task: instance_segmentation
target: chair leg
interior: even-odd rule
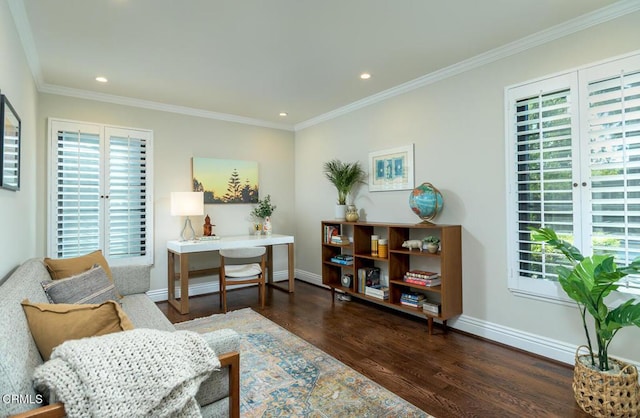
[[[222,303],[223,313],[227,314],[227,302],[226,287],[223,287],[221,294],[222,294]]]

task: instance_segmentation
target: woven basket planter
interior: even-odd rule
[[[574,394],[576,401],[583,411],[595,417],[621,417],[636,418],[640,416],[640,386],[638,382],[638,373],[635,366],[611,358],[609,363],[616,363],[620,368],[620,372],[616,374],[601,372],[583,364],[580,358],[590,358],[590,354],[578,355],[581,348],[589,348],[585,346],[579,346],[576,352],[573,385]]]

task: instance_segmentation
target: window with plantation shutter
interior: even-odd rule
[[[542,251],[542,244],[531,240],[530,227],[544,226],[554,229],[560,237],[572,243],[585,254],[612,254],[620,264],[625,265],[640,256],[640,56],[631,56],[506,89],[507,115],[507,142],[509,214],[508,234],[509,262],[509,286],[512,290],[538,296],[565,299],[557,283],[556,267],[567,262],[560,254]],[[618,290],[640,294],[640,278],[628,275]]]
[[[627,264],[640,255],[640,60],[635,60],[635,65],[630,65],[631,71],[615,64],[605,66],[614,74],[600,78],[601,69],[587,70],[584,74],[588,81],[586,88],[586,99],[588,103],[588,139],[589,173],[591,181],[591,216],[592,230],[591,243],[594,253],[614,255],[618,263]],[[640,287],[640,278],[627,275],[624,279],[631,286]],[[593,77],[599,77],[595,80],[588,80]]]
[[[59,120],[50,120],[50,151],[51,170],[50,181],[50,212],[49,256],[57,258],[73,257],[101,249],[111,264],[153,264],[152,235],[152,186],[151,147],[152,133],[147,130],[130,129]]]

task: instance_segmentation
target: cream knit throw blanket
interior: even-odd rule
[[[34,378],[37,387],[46,388],[64,404],[68,417],[197,417],[201,415],[195,396],[201,383],[215,370],[220,369],[220,363],[214,352],[200,335],[189,331],[168,332],[149,329],[136,329],[102,336],[68,341],[55,348],[50,360],[35,369]]]

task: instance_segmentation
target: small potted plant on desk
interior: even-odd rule
[[[576,302],[581,316],[588,346],[579,346],[576,353],[573,384],[574,396],[581,409],[593,416],[602,417],[640,417],[640,388],[636,366],[608,357],[608,348],[613,338],[622,327],[633,326],[640,327],[640,303],[630,299],[620,304],[613,309],[606,305],[604,299],[619,287],[620,280],[627,275],[640,273],[640,258],[636,258],[629,266],[619,266],[615,263],[613,255],[593,255],[589,257],[583,256],[577,248],[557,236],[556,232],[548,228],[530,228],[532,232],[532,240],[544,242],[551,248],[563,254],[571,266],[557,265],[556,269],[559,283],[568,296]],[[587,312],[592,318],[594,323],[597,354],[595,353],[587,320]],[[584,347],[590,351],[585,355],[578,355],[578,351]]]
[[[424,238],[423,239],[423,248],[427,249],[428,252],[434,254],[438,252],[439,248],[440,240],[438,237],[434,236],[428,236]]]
[[[271,220],[271,216],[275,210],[276,206],[272,204],[270,199],[270,195],[268,195],[263,199],[258,199],[257,205],[252,209],[251,215],[255,218],[261,220],[262,228],[265,234],[270,235],[272,232]],[[260,232],[260,223],[257,223],[255,229],[257,234],[261,233]]]

